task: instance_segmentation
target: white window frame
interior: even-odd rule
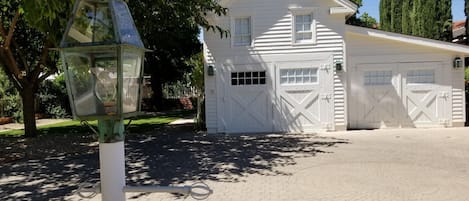
[[[235,16],[231,18],[231,46],[234,47],[252,47],[253,43],[253,20],[252,16],[243,15],[241,16]],[[250,35],[249,33],[250,38],[250,42],[247,44],[238,44],[236,41],[236,20],[239,19],[249,19],[250,31]]]
[[[409,85],[432,85],[436,83],[436,74],[435,69],[431,69],[427,68],[429,69],[412,69],[407,71],[406,74],[406,83]],[[419,74],[422,73],[424,74]],[[430,76],[432,77],[427,77]]]
[[[314,13],[314,8],[289,8],[291,13],[292,19],[291,17],[292,23],[292,43],[293,45],[297,45],[308,44],[306,45],[312,44],[316,44],[317,40],[316,27],[316,21]],[[296,37],[296,36],[298,32],[296,32],[296,17],[302,15],[300,16],[309,15],[311,16],[311,39],[309,40],[304,40],[298,41]]]
[[[320,76],[319,75],[320,71],[320,67],[302,67],[298,68],[281,68],[280,70],[279,77],[279,81],[281,86],[295,86],[314,85],[318,85],[319,83]],[[295,80],[295,83],[289,83],[289,80],[292,79],[297,80],[295,79],[301,78],[301,80],[303,80],[307,78],[311,80],[310,82],[305,82],[303,81],[298,84]],[[283,72],[294,72],[296,71],[299,70],[302,72],[301,76],[296,75],[287,74],[289,75],[284,75]],[[305,69],[306,70],[311,70],[311,74],[309,74],[309,76],[304,74]],[[315,77],[315,81],[311,81],[314,79]],[[283,81],[286,80],[286,82]]]
[[[392,86],[393,76],[393,71],[391,70],[371,70],[369,71],[365,71],[363,74],[363,85],[367,87],[373,87],[388,86]]]

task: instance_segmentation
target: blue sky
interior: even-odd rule
[[[363,5],[360,9],[360,13],[362,14],[362,13],[366,12],[373,17],[379,21],[379,0],[363,0]],[[453,21],[466,19],[465,18],[464,11],[464,0],[452,0],[452,5]]]

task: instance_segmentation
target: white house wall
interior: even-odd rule
[[[207,127],[209,133],[218,132],[224,132],[223,123],[223,87],[219,85],[221,77],[220,73],[227,64],[232,64],[271,63],[270,68],[275,68],[275,62],[287,61],[296,56],[318,54],[319,55],[329,54],[333,59],[344,59],[345,14],[330,15],[329,8],[340,6],[331,0],[291,0],[287,1],[283,0],[258,1],[246,0],[232,0],[229,5],[229,15],[223,17],[211,16],[210,21],[228,30],[231,28],[231,21],[236,17],[245,17],[250,16],[252,21],[252,45],[248,47],[232,47],[232,42],[230,37],[221,38],[219,33],[209,31],[204,33],[205,49],[207,66],[214,65],[217,69],[217,75],[213,77],[205,76],[206,86],[206,103]],[[313,8],[313,17],[316,22],[316,44],[298,45],[292,43],[292,14],[288,7],[294,7]],[[345,79],[341,73],[335,75],[333,98],[334,106],[331,110],[331,114],[334,118],[334,123],[343,130],[346,124],[345,89]]]
[[[347,48],[347,67],[349,71],[361,65],[378,64],[395,64],[402,65],[408,63],[415,63],[424,62],[437,63],[442,69],[442,87],[449,92],[450,105],[445,106],[450,114],[449,122],[439,122],[449,126],[463,126],[465,121],[464,68],[453,69],[453,61],[455,57],[465,57],[459,53],[426,46],[422,46],[391,40],[368,36],[351,32],[347,32],[346,36]],[[349,108],[354,107],[353,102],[349,102]],[[349,86],[348,90],[351,91]]]
[[[212,76],[209,76],[208,73],[204,73],[205,87],[205,105],[206,119],[206,123],[207,131],[211,133],[217,132],[216,131],[217,127],[217,92],[216,77]],[[204,56],[205,72],[207,72],[207,70],[208,66],[214,66],[216,65],[214,57],[204,43]]]

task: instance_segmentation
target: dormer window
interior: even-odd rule
[[[297,43],[312,41],[312,15],[296,15],[295,18],[295,39]]]
[[[244,17],[240,18],[235,18],[234,21],[234,36],[233,45],[236,46],[247,46],[251,45],[251,18],[249,17]]]
[[[315,8],[290,8],[290,10],[292,14],[292,43],[295,44],[312,44],[316,43],[316,31],[315,22],[313,14],[313,9]]]

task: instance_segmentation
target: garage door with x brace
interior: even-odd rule
[[[225,133],[241,133],[245,132],[252,133],[257,133],[273,132],[272,112],[272,80],[268,68],[267,68],[260,64],[254,64],[250,65],[236,65],[234,69],[225,73],[224,105],[225,116],[224,114]]]
[[[350,111],[349,115],[351,128],[375,128],[398,127],[431,127],[440,126],[446,122],[450,117],[449,111],[451,102],[448,87],[443,85],[444,76],[441,63],[435,63],[403,63],[381,64],[365,64],[357,65],[354,72],[351,77]]]
[[[333,89],[332,85],[333,79],[333,70],[329,64],[333,62],[329,59],[324,60],[301,62],[292,62],[278,63],[276,67],[276,107],[274,119],[276,130],[282,132],[304,132],[333,129],[333,101],[332,97]]]

